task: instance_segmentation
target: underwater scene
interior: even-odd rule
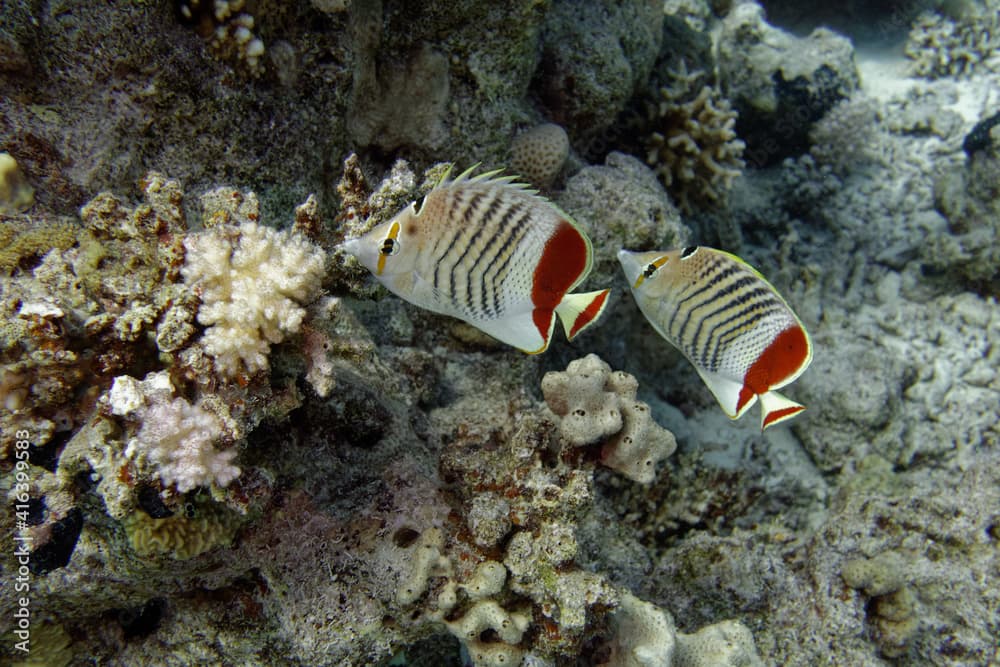
[[[1000,0],[841,0],[830,4],[769,0],[0,0],[0,664],[16,666],[569,667],[1000,666]]]

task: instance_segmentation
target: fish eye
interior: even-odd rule
[[[390,237],[386,237],[382,242],[379,252],[384,256],[389,256],[396,255],[400,249],[400,245],[396,238]]]
[[[691,256],[698,250],[698,246],[688,246],[683,249],[681,255],[681,259],[685,259]]]
[[[643,274],[644,278],[650,278],[656,271],[659,268],[657,264],[653,263],[649,263],[644,269]]]

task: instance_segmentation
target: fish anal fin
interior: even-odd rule
[[[732,419],[738,419],[756,402],[757,396],[752,393],[748,399],[742,396],[745,387],[740,381],[734,380],[723,375],[702,369],[695,365],[701,378],[712,393],[726,414]]]
[[[538,354],[545,351],[549,346],[554,326],[554,318],[549,310],[547,319],[544,312],[539,312],[535,309],[508,315],[500,319],[484,320],[464,320],[485,333],[502,342],[515,347],[528,354]]]
[[[762,410],[761,415],[761,430],[790,419],[807,408],[804,406],[793,401],[775,391],[770,391],[760,395],[761,406]]]
[[[610,289],[577,294],[567,294],[554,310],[562,323],[567,339],[572,340],[581,332],[597,321],[607,306]]]

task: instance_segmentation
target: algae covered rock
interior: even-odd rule
[[[578,149],[586,153],[586,146],[608,128],[649,75],[661,44],[663,15],[662,3],[645,0],[629,3],[619,3],[602,0],[583,2],[556,0],[548,11],[543,30],[541,63],[532,83],[532,90],[539,96],[549,118],[566,128]]]
[[[839,101],[847,97],[859,85],[859,76],[855,65],[853,48],[849,40],[825,28],[818,28],[807,37],[799,38],[766,23],[763,9],[754,2],[737,4],[724,20],[718,46],[722,90],[738,112],[737,133],[746,143],[746,160],[756,166],[765,166],[804,152],[808,147],[809,128]]]
[[[588,280],[595,285],[606,285],[619,275],[620,269],[616,257],[617,250],[622,247],[635,250],[677,247],[685,245],[691,237],[691,233],[652,170],[635,157],[613,151],[606,158],[604,164],[587,166],[569,178],[564,188],[553,200],[579,223],[591,239],[594,249],[594,266]]]

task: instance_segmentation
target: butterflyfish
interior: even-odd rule
[[[594,259],[591,242],[573,219],[513,176],[502,176],[498,170],[472,176],[473,167],[450,181],[446,175],[420,202],[413,202],[395,216],[360,237],[346,242],[342,247],[357,258],[387,289],[409,302],[431,311],[458,318],[499,340],[531,354],[544,352],[549,345],[557,315],[570,341],[599,318],[607,303],[610,289],[576,294],[569,293],[587,277]]]
[[[618,257],[640,310],[655,329],[690,361],[727,415],[734,419],[741,417],[760,398],[762,411],[761,430],[795,416],[806,408],[775,391],[792,382],[805,371],[812,359],[812,344],[804,326],[775,288],[757,271],[737,256],[705,246],[692,246],[668,251],[636,252],[621,250]]]

